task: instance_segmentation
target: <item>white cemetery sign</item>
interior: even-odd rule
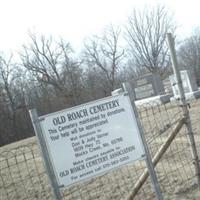
[[[47,146],[49,156],[53,166],[57,181],[59,186],[67,186],[83,180],[88,179],[135,160],[144,159],[144,150],[135,116],[132,110],[130,99],[128,95],[122,94],[117,96],[105,98],[69,109],[64,110],[39,117],[40,124]]]

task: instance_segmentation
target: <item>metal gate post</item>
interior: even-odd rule
[[[178,88],[180,97],[180,103],[182,108],[183,114],[186,119],[186,124],[188,135],[188,140],[190,144],[193,162],[194,162],[197,179],[198,185],[200,188],[200,168],[198,155],[195,142],[190,116],[187,103],[185,96],[184,90],[181,77],[180,72],[178,68],[178,64],[175,49],[175,44],[174,39],[171,34],[172,33],[168,33],[167,36],[167,41],[168,43],[171,56],[172,63],[173,69],[175,75]]]
[[[129,84],[128,83],[124,83],[122,84],[124,92],[128,92],[129,97],[130,97],[132,108],[135,114],[136,120],[139,130],[141,139],[144,147],[145,155],[145,159],[149,173],[153,187],[153,189],[155,192],[157,200],[163,200],[163,198],[160,187],[158,183],[157,177],[155,172],[151,157],[144,134],[143,128],[139,119],[139,118],[138,114],[137,109],[134,102],[134,95],[132,90]]]
[[[54,199],[57,200],[62,200],[61,194],[59,188],[53,168],[49,155],[47,147],[41,127],[40,123],[36,109],[31,109],[33,110],[29,110],[29,112],[34,129],[37,136],[37,137],[39,144],[40,149],[43,157],[44,162],[51,185],[53,191]]]

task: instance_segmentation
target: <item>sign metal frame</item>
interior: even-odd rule
[[[53,191],[54,195],[54,199],[58,200],[62,199],[59,187],[63,187],[63,185],[60,185],[55,169],[55,165],[53,163],[51,155],[50,155],[48,142],[46,140],[43,127],[41,124],[45,118],[47,118],[56,114],[73,110],[82,106],[87,106],[93,103],[111,99],[116,97],[108,97],[91,102],[78,106],[53,113],[46,115],[38,117],[38,115],[36,109],[33,109],[29,111],[34,129],[36,134],[41,151],[42,155],[49,178]],[[135,118],[135,122],[138,130],[138,135],[137,135],[139,139],[143,149],[143,154],[140,158],[136,159],[137,160],[141,159],[145,159],[146,160],[149,171],[150,174],[153,181],[152,182],[154,186],[155,190],[156,193],[160,193],[157,196],[159,200],[163,199],[162,198],[162,197],[155,173],[154,169],[152,165],[151,159],[146,143],[145,144],[143,133],[141,133],[141,125],[138,121],[137,111],[134,108],[132,104],[132,98],[130,93],[125,90],[127,86],[123,85],[125,92],[122,94],[116,96],[125,95],[123,96],[128,96],[130,108],[131,109],[132,117]],[[70,185],[77,183],[77,182],[81,182],[100,175],[104,174],[109,171],[120,167],[124,164],[121,164],[121,165],[114,167],[100,173],[97,173],[90,177],[83,179],[82,179]],[[126,164],[134,161],[136,160],[130,160],[129,162],[125,163]]]

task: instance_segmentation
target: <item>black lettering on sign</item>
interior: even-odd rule
[[[110,155],[110,159],[112,159],[123,155],[135,150],[135,146],[132,146],[125,148],[115,152],[111,154]]]
[[[60,177],[64,177],[68,175],[69,175],[69,170],[64,170],[66,171],[63,171],[59,173]]]
[[[59,116],[61,117],[57,117],[53,119],[53,124],[56,126],[60,124],[62,124],[66,122],[66,120],[65,116]]]
[[[108,161],[108,157],[106,156],[102,157],[101,157],[90,161],[86,163],[86,167],[88,168],[92,167],[96,165],[98,165],[107,161]]]
[[[123,141],[123,138],[121,137],[117,138],[116,138],[112,140],[111,139],[111,143],[112,145]]]
[[[129,156],[125,156],[125,157],[120,158],[120,162],[121,162],[125,161],[129,159]]]
[[[118,107],[119,107],[119,100],[117,100],[119,99],[108,102],[98,105],[94,106],[89,109],[90,113],[90,114],[94,114],[105,111],[111,109]]]
[[[75,152],[75,157],[78,157],[88,154],[88,151],[84,151],[76,153]]]
[[[84,169],[85,169],[85,165],[83,164],[81,165],[80,165],[70,169],[71,174],[75,173]]]
[[[85,117],[89,116],[88,115],[88,113],[86,109],[82,109],[84,110],[75,111],[77,112],[68,113],[67,116],[69,121],[75,120],[78,119]]]
[[[81,145],[81,146],[74,147],[74,151],[76,152],[81,151],[85,148]]]

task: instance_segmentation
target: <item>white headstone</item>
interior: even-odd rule
[[[192,79],[192,76],[190,72],[191,71],[185,70],[184,70],[180,71],[180,72],[183,85],[184,91],[186,94],[189,93],[191,93],[198,90],[197,84],[195,82],[193,77]],[[170,78],[170,80],[172,88],[173,93],[175,98],[178,98],[179,97],[179,93],[178,86],[176,80],[175,75],[172,75],[168,78]]]

